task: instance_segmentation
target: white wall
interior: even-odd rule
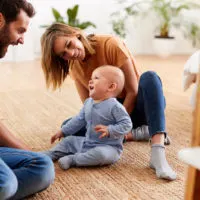
[[[120,7],[116,2],[116,0],[28,0],[33,4],[35,8],[37,13],[30,24],[30,28],[25,37],[25,44],[17,49],[9,48],[8,54],[4,60],[12,60],[16,61],[27,60],[31,60],[36,57],[40,56],[40,36],[44,30],[39,27],[40,25],[49,24],[53,21],[53,17],[51,12],[51,8],[53,7],[60,11],[63,16],[68,8],[74,6],[75,4],[79,4],[79,12],[78,16],[81,21],[91,21],[97,25],[97,29],[91,28],[85,30],[89,33],[108,34],[113,33],[111,24],[110,23],[110,14]],[[152,46],[152,39],[154,35],[154,28],[153,21],[151,22],[147,19],[141,19],[138,21],[134,21],[129,19],[127,23],[128,27],[128,32],[127,37],[125,41],[130,49],[134,54],[155,54]],[[186,40],[178,33],[174,32],[175,36],[177,34],[176,47],[173,54],[190,54],[196,50],[191,47],[191,44]],[[194,20],[198,20],[200,13],[195,13],[193,12],[188,15]]]
[[[63,16],[66,16],[66,12],[67,8],[72,8],[75,4],[79,4],[79,8],[78,17],[80,20],[80,22],[86,21],[90,21],[94,23],[97,27],[96,29],[92,28],[91,27],[86,30],[87,33],[111,33],[112,31],[110,22],[110,12],[111,14],[114,10],[114,6],[115,2],[114,0],[61,0],[32,0],[33,4],[36,8],[37,14],[34,18],[34,27],[37,33],[37,36],[42,35],[40,34],[44,31],[39,28],[39,25],[46,24],[51,24],[54,19],[51,10],[52,7],[56,8]],[[39,38],[36,38],[37,42],[35,43],[36,47],[36,53],[40,47],[39,41],[38,43]]]

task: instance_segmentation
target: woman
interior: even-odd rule
[[[132,134],[134,140],[142,140],[150,137],[152,145],[151,154],[150,167],[155,169],[157,177],[169,180],[176,180],[176,173],[172,170],[167,161],[165,155],[164,139],[167,134],[165,131],[165,114],[164,116],[165,102],[160,79],[154,72],[150,71],[145,73],[140,76],[133,57],[125,45],[119,38],[108,35],[90,35],[86,36],[82,30],[62,24],[55,23],[46,30],[41,39],[42,53],[42,67],[45,75],[47,87],[52,86],[54,90],[61,86],[68,74],[73,78],[78,92],[83,103],[89,96],[88,85],[93,70],[102,65],[112,65],[120,68],[124,73],[126,82],[123,92],[118,96],[118,100],[124,105],[128,113],[130,114],[134,127]],[[149,133],[145,130],[148,124]],[[80,132],[83,133],[84,129]]]

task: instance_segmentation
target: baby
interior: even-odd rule
[[[52,158],[53,161],[58,160],[59,166],[65,170],[73,166],[99,166],[112,164],[119,160],[121,154],[123,149],[123,141],[124,135],[130,132],[132,128],[132,123],[128,113],[126,111],[122,104],[117,101],[116,98],[123,90],[125,81],[123,72],[118,68],[110,65],[106,65],[98,68],[93,71],[91,79],[89,82],[89,98],[85,101],[83,106],[78,115],[69,120],[51,139],[51,143],[53,143],[58,139],[65,138],[54,147],[48,151],[43,152]],[[86,126],[87,131],[85,137],[71,136],[84,126]]]

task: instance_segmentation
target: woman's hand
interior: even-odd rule
[[[60,140],[63,136],[64,138],[64,136],[61,130],[59,130],[56,134],[51,137],[51,144],[53,144],[58,138]]]
[[[101,139],[101,138],[108,137],[109,136],[108,127],[103,125],[97,125],[96,127],[95,125],[95,130],[96,132],[100,132],[102,134],[98,137]]]

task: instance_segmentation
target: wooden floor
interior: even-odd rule
[[[167,105],[166,112],[167,130],[172,140],[172,145],[166,148],[168,160],[173,168],[178,174],[177,180],[172,182],[167,182],[156,178],[153,170],[148,167],[150,147],[148,143],[142,142],[129,142],[124,145],[124,152],[120,161],[116,164],[111,166],[99,168],[72,168],[67,171],[62,171],[55,162],[56,174],[55,183],[46,190],[28,199],[42,200],[60,200],[67,199],[72,200],[76,199],[91,200],[126,200],[138,199],[147,200],[151,199],[174,200],[182,200],[184,196],[185,183],[187,166],[177,159],[177,152],[182,148],[190,145],[191,135],[192,113],[190,103],[191,88],[184,93],[182,89],[182,78],[183,66],[189,56],[173,56],[167,59],[161,59],[155,56],[136,56],[137,63],[143,72],[149,70],[153,70],[157,72],[162,79],[164,92],[166,97]],[[35,151],[39,151],[51,148],[50,138],[58,129],[63,120],[76,114],[81,107],[81,103],[71,79],[67,79],[61,89],[55,92],[46,90],[42,71],[40,65],[40,60],[20,63],[0,63],[0,119],[13,133],[19,137]]]

